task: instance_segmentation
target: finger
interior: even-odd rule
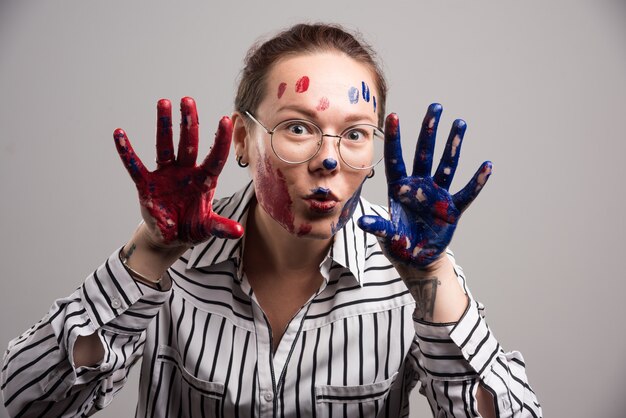
[[[215,137],[214,143],[209,153],[201,165],[201,170],[208,175],[215,176],[219,175],[228,157],[232,135],[232,122],[229,117],[224,116],[220,121],[218,127]]]
[[[177,161],[180,166],[189,167],[193,167],[196,161],[198,149],[198,136],[199,124],[195,101],[190,97],[184,97],[181,101],[181,114],[180,135],[180,139],[178,148]]]
[[[394,231],[393,224],[388,220],[378,216],[364,215],[359,218],[357,223],[360,228],[366,232],[370,233],[378,237],[384,238],[385,237],[394,235]]]
[[[448,190],[454,176],[457,167],[461,149],[462,142],[467,126],[464,120],[458,119],[454,121],[454,122],[447,141],[445,149],[434,177],[435,183],[446,190]]]
[[[114,132],[113,136],[118,153],[123,163],[136,185],[139,185],[145,182],[149,174],[148,171],[140,159],[135,153],[129,140],[124,130],[118,128]]]
[[[206,226],[207,230],[211,235],[219,238],[234,239],[240,238],[244,232],[242,225],[235,221],[231,219],[213,213],[208,221]]]
[[[462,212],[467,209],[467,208],[478,195],[486,183],[492,172],[492,163],[489,161],[485,161],[473,177],[464,188],[454,195],[452,197],[454,203],[458,210]]]
[[[413,165],[413,176],[425,177],[431,174],[437,127],[438,125],[442,110],[442,106],[437,103],[433,103],[429,107],[423,121],[416,147]]]
[[[158,101],[157,108],[157,133],[156,144],[157,158],[156,162],[159,167],[169,164],[174,161],[174,150],[172,132],[172,115],[171,102],[165,98]]]
[[[385,136],[384,155],[386,175],[388,184],[394,182],[406,176],[406,171],[402,155],[401,142],[400,135],[399,120],[396,114],[393,113],[386,117],[385,126]]]

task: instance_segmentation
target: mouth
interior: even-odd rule
[[[309,207],[312,211],[317,213],[324,214],[331,213],[335,208],[338,204],[339,200],[337,196],[333,194],[332,190],[322,187],[318,187],[311,190],[310,194],[304,197],[305,202],[309,205]]]

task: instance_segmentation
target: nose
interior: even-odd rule
[[[333,158],[331,157],[329,157],[323,160],[323,165],[327,170],[331,170],[335,169],[337,165],[337,161]]]
[[[339,147],[339,136],[324,134],[321,139],[322,143],[318,152],[310,162],[310,166],[311,170],[315,171],[319,170],[327,172],[333,172],[340,169],[339,159],[340,160],[338,145]]]

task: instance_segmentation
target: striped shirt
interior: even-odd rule
[[[107,406],[126,381],[130,368],[142,359],[137,417],[400,417],[409,415],[409,393],[415,386],[428,400],[435,417],[478,417],[475,393],[480,383],[495,397],[497,417],[538,417],[542,415],[536,396],[527,382],[523,358],[519,352],[504,352],[483,319],[484,307],[470,296],[462,269],[455,265],[456,276],[471,300],[459,323],[431,324],[412,319],[415,303],[397,272],[382,253],[376,238],[361,231],[355,221],[364,214],[386,215],[386,210],[361,199],[354,215],[338,233],[320,269],[325,281],[290,321],[274,353],[270,326],[242,269],[243,240],[212,239],[187,251],[169,270],[173,288],[160,292],[131,279],[115,251],[71,296],[57,300],[44,318],[11,343],[4,357],[1,384],[5,405],[12,416],[87,416]],[[72,353],[77,336],[98,333],[105,350],[104,360],[95,367],[74,367]],[[244,223],[254,192],[251,182],[243,190],[214,204],[215,212]]]

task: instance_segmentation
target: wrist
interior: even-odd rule
[[[136,230],[131,238],[120,252],[120,259],[133,278],[137,280],[152,286],[160,284],[161,288],[169,288],[170,282],[169,278],[166,273],[168,268],[189,248],[187,245],[165,246],[155,241],[151,236],[149,229],[146,224],[142,222]]]
[[[128,243],[124,248],[124,252],[128,250],[131,244],[135,244],[137,247],[141,247],[144,252],[147,252],[166,261],[170,260],[174,261],[179,258],[182,254],[190,248],[190,245],[179,243],[171,245],[166,245],[160,239],[156,238],[151,230],[143,220],[139,225]]]
[[[459,320],[467,306],[468,299],[457,279],[453,264],[447,254],[443,253],[437,260],[425,268],[420,268],[404,264],[395,267],[416,302],[416,309],[414,313],[414,319],[430,323],[453,323]]]
[[[405,263],[394,263],[394,266],[402,278],[411,278],[415,279],[426,278],[435,276],[439,277],[448,276],[448,272],[452,269],[453,270],[452,264],[446,253],[444,251],[437,259],[426,266],[418,266]]]

